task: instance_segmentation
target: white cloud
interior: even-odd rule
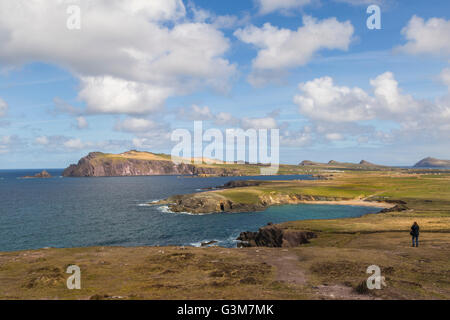
[[[40,136],[35,138],[34,142],[38,145],[48,150],[59,152],[71,152],[83,150],[87,150],[92,151],[93,149],[102,151],[109,150],[114,151],[128,149],[132,147],[131,141],[125,140],[114,140],[92,141],[84,141],[79,138],[69,137],[58,135],[54,135],[52,136]]]
[[[274,118],[270,117],[266,117],[262,118],[243,118],[241,121],[241,125],[243,129],[273,129],[278,128],[277,122]]]
[[[369,137],[382,143],[390,143],[396,139],[406,141],[433,139],[439,141],[450,134],[450,94],[432,101],[416,99],[410,95],[402,92],[392,72],[386,72],[369,81],[374,92],[367,92],[361,89],[335,85],[332,78],[328,77],[319,78],[300,84],[301,94],[294,96],[294,101],[299,107],[300,113],[309,118],[315,125],[315,132],[331,141],[342,140],[345,136],[350,136],[359,141],[367,141]],[[384,122],[389,125],[383,130],[378,130],[363,121],[374,120]],[[446,79],[447,71],[443,70],[443,78]]]
[[[382,74],[370,81],[374,91],[372,95],[357,87],[353,88],[335,85],[332,78],[326,77],[315,79],[299,85],[302,94],[294,96],[294,101],[299,107],[301,113],[315,120],[331,122],[351,122],[369,120],[377,118],[384,119],[394,119],[398,117],[405,119],[416,114],[424,109],[425,105],[421,102],[416,100],[411,96],[402,93],[398,86],[398,83],[391,72],[387,72]]]
[[[68,140],[67,141],[63,143],[63,146],[69,149],[83,149],[89,145],[81,141],[81,139],[77,138],[76,139],[72,139]]]
[[[441,81],[449,88],[450,91],[450,68],[446,68],[441,72],[440,77]]]
[[[40,145],[48,145],[50,142],[48,137],[46,136],[40,136],[35,139],[35,142]]]
[[[0,154],[4,154],[9,153],[13,150],[18,149],[26,144],[22,141],[22,139],[15,135],[8,135],[4,136],[0,136]]]
[[[310,127],[304,127],[303,130],[295,131],[285,130],[281,132],[280,141],[281,145],[283,145],[289,147],[295,147],[297,148],[306,146],[312,143],[313,137],[310,131]]]
[[[5,116],[8,109],[8,105],[4,100],[0,98],[0,117],[1,117]]]
[[[186,94],[200,87],[212,87],[220,90],[228,87],[228,81],[235,73],[236,67],[223,57],[229,47],[229,40],[212,24],[189,21],[182,0],[136,0],[124,2],[120,0],[81,0],[81,30],[67,30],[66,25],[68,4],[64,1],[56,0],[18,0],[0,2],[0,34],[2,45],[0,53],[0,63],[9,67],[37,61],[56,64],[69,70],[81,81],[81,90],[79,96],[87,105],[87,111],[93,113],[119,113],[142,114],[160,109],[169,96]]]
[[[323,49],[334,49],[347,50],[351,41],[354,29],[350,21],[340,22],[335,18],[328,19],[319,21],[309,16],[303,17],[304,26],[300,27],[295,31],[287,29],[283,29],[273,26],[269,23],[264,24],[261,28],[250,26],[244,29],[239,29],[234,33],[237,38],[246,43],[254,45],[259,49],[256,57],[252,62],[253,72],[249,79],[252,84],[257,85],[263,84],[271,75],[282,74],[288,69],[305,65],[312,59],[315,53]]]
[[[344,138],[342,134],[338,133],[329,133],[325,135],[326,139],[330,140],[331,141],[336,141],[343,140],[343,138]]]
[[[77,124],[77,128],[81,130],[81,129],[85,129],[89,127],[89,125],[86,119],[85,118],[80,116],[76,118]]]
[[[332,78],[328,77],[322,77],[299,85],[299,89],[301,90],[301,94],[294,97],[294,101],[299,107],[300,112],[305,115],[314,120],[334,122],[350,122],[371,119],[373,116],[372,104],[373,99],[366,92],[359,88],[340,87],[335,85]]]
[[[413,16],[406,27],[401,31],[408,41],[408,42],[404,45],[396,49],[410,54],[429,54],[446,56],[450,55],[450,20],[446,20],[441,18],[431,18],[426,21],[422,18],[417,16]]]
[[[215,124],[220,125],[234,125],[238,123],[240,121],[231,114],[226,112],[219,112],[219,113],[215,115]]]
[[[124,80],[107,76],[105,77],[81,77],[81,90],[78,97],[86,102],[87,108],[87,112],[91,113],[132,114],[143,114],[158,110],[161,108],[165,100],[170,96],[172,89],[168,88],[162,88],[137,82]]]
[[[213,118],[214,117],[209,107],[208,106],[204,106],[202,107],[194,104],[189,108],[187,110],[183,108],[179,110],[177,115],[179,119],[186,120],[194,121],[196,120],[200,121],[201,120],[209,120]]]
[[[256,0],[257,5],[259,9],[260,14],[268,14],[276,11],[280,11],[285,12],[288,10],[297,9],[309,4],[313,2],[313,0]]]
[[[150,130],[152,130],[158,127],[158,124],[154,121],[146,119],[140,118],[128,118],[124,120],[120,122],[120,120],[116,125],[116,130],[135,133],[144,133]]]

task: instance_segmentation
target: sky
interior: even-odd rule
[[[175,129],[193,130],[194,121],[203,121],[204,128],[276,129],[280,129],[280,162],[295,164],[305,160],[327,162],[331,160],[355,162],[362,160],[389,165],[411,165],[427,156],[450,160],[450,2],[434,0],[228,0],[1,0],[0,5],[0,169],[27,168],[64,168],[92,151],[118,153],[133,149],[145,151],[169,153],[177,143],[170,138]],[[367,21],[373,13],[366,13],[370,4],[380,7],[381,29],[368,29]]]

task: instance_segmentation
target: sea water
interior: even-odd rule
[[[376,208],[328,205],[300,205],[274,206],[263,212],[235,213],[223,213],[203,215],[194,215],[173,213],[165,206],[152,206],[147,203],[178,194],[185,194],[219,186],[231,180],[278,180],[311,179],[311,177],[302,175],[259,177],[227,177],[199,178],[174,176],[126,177],[83,178],[61,178],[62,170],[48,170],[53,177],[49,179],[23,179],[19,177],[37,174],[40,170],[0,170],[0,251],[9,251],[35,249],[47,247],[118,246],[145,246],[188,245],[199,246],[203,242],[216,240],[218,246],[235,247],[238,235],[244,231],[254,231],[270,222],[277,223],[294,220],[357,217],[367,213],[380,211]]]

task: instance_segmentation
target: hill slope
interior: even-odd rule
[[[416,163],[414,167],[419,168],[450,168],[450,160],[442,160],[434,158],[428,157]]]

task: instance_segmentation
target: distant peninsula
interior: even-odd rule
[[[413,166],[416,168],[450,168],[450,160],[442,160],[434,158],[429,157],[420,161]]]
[[[228,176],[240,175],[239,171],[232,167],[221,164],[210,165],[206,164],[183,163],[177,164],[172,161],[170,155],[138,151],[133,150],[119,154],[109,154],[98,152],[93,152],[79,160],[78,164],[73,164],[64,170],[62,175],[65,177],[101,177],[124,176],[141,176],[164,175],[195,175],[199,176],[203,175]]]

